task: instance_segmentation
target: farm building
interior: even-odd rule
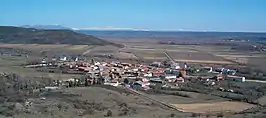
[[[237,76],[228,76],[224,79],[230,81],[242,82],[245,82],[245,77]]]

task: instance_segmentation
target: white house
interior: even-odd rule
[[[60,61],[66,61],[67,59],[67,57],[62,57],[61,56]]]
[[[177,77],[178,76],[172,75],[168,75],[164,77],[166,78],[164,79],[173,79]]]
[[[174,63],[176,64],[172,64],[170,68],[173,69],[180,69],[181,68],[178,63]]]

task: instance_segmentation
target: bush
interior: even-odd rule
[[[191,117],[200,117],[200,114],[198,113],[192,113]]]
[[[106,115],[104,116],[107,117],[112,117],[112,111],[110,110],[108,110]]]
[[[175,115],[176,114],[172,113],[171,112],[170,117],[175,117]]]
[[[218,112],[217,117],[220,118],[224,117],[224,114],[223,113],[219,113]]]

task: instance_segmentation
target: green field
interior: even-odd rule
[[[26,64],[28,59],[29,58],[24,57],[10,56],[1,56],[0,59],[0,72],[3,73],[15,73],[23,77],[32,78],[38,78],[42,77],[44,78],[61,79],[67,79],[75,77],[79,77],[81,75],[65,74],[55,73],[51,73],[39,72],[34,69],[30,68],[23,68],[22,64]]]

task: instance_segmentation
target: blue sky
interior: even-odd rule
[[[210,31],[243,31],[262,32],[266,32],[266,0],[0,0],[0,25],[13,25],[58,24],[70,27],[78,28],[99,27],[106,27],[108,26],[126,28],[139,28],[155,30],[179,30]]]

